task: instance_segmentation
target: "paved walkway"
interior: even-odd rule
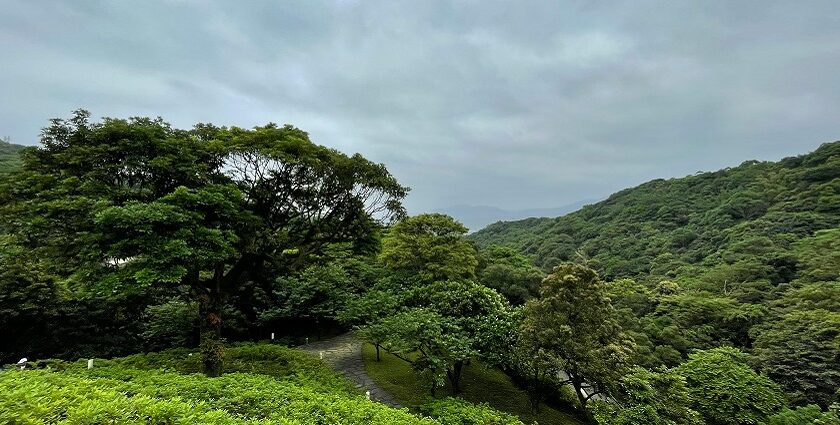
[[[323,361],[336,370],[341,372],[361,389],[365,391],[369,391],[372,399],[393,407],[401,407],[391,395],[381,388],[367,375],[362,357],[362,343],[349,332],[329,339],[315,342],[297,347],[318,357],[323,353]]]

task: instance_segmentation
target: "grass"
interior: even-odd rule
[[[462,393],[459,397],[474,403],[486,403],[495,409],[516,415],[525,423],[537,422],[542,424],[578,425],[582,423],[569,414],[543,405],[538,413],[532,412],[526,393],[515,385],[509,377],[501,371],[484,367],[475,363],[465,367],[463,372]],[[392,394],[400,404],[411,408],[415,408],[425,403],[429,395],[428,387],[419,379],[407,363],[381,350],[381,362],[376,362],[375,348],[369,344],[363,344],[363,356],[367,373],[381,387]],[[449,388],[437,390],[440,397],[449,395]]]

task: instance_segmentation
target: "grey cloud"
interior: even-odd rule
[[[315,141],[385,162],[396,176],[414,189],[407,202],[413,213],[461,203],[509,208],[551,207],[599,197],[652,178],[678,176],[737,164],[749,158],[772,159],[813,149],[820,143],[838,138],[840,97],[840,15],[834,2],[718,1],[637,1],[597,2],[572,0],[563,2],[525,1],[414,2],[410,1],[250,2],[151,1],[138,4],[109,1],[3,1],[0,21],[0,94],[0,134],[31,145],[47,119],[83,106],[99,116],[160,115],[181,127],[201,121],[250,127],[270,121],[292,123],[310,132]]]

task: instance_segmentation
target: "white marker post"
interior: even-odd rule
[[[87,368],[90,369],[92,369],[94,364],[94,359],[89,359],[87,364]]]
[[[271,341],[273,342],[275,338],[275,334],[273,331],[271,334]]]
[[[369,400],[371,399],[370,392],[370,391],[366,391],[365,394],[365,395],[368,401]]]
[[[320,351],[319,353],[319,357],[322,361],[324,357],[324,351]]]

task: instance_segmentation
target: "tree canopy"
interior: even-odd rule
[[[274,274],[300,269],[332,244],[348,241],[358,250],[369,249],[382,224],[404,215],[400,202],[407,192],[382,166],[357,155],[349,156],[311,142],[305,132],[290,126],[269,125],[249,129],[198,124],[191,130],[175,129],[159,118],[106,119],[93,123],[86,111],[77,111],[69,120],[56,119],[42,133],[42,148],[24,155],[23,169],[3,185],[1,193],[4,229],[13,242],[42,259],[50,259],[49,272],[68,279],[74,285],[104,285],[118,289],[154,285],[183,285],[189,287],[201,310],[207,371],[215,375],[222,369],[216,345],[221,329],[221,303],[244,279],[269,282]]]

